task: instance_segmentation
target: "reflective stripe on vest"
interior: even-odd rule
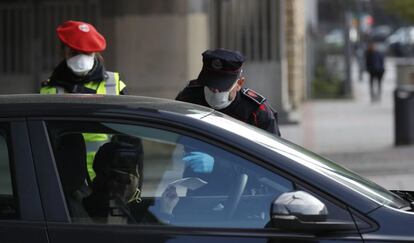
[[[64,94],[65,92],[64,88],[60,87],[56,87],[56,94]]]
[[[118,73],[111,72],[107,72],[108,77],[106,80],[105,84],[106,94],[111,95],[118,95],[119,93],[119,88],[116,86],[119,86],[119,77]]]
[[[119,74],[115,72],[107,72],[107,79],[104,81],[99,83],[99,85],[97,88],[95,82],[92,82],[85,84],[85,87],[93,89],[95,89],[97,94],[115,95],[119,95],[119,86],[120,81],[119,78]]]
[[[102,141],[92,141],[88,140],[84,142],[86,142],[86,152],[89,153],[96,153],[102,145],[104,145],[107,141],[108,143],[108,140]],[[86,135],[88,134],[84,134],[82,135]]]

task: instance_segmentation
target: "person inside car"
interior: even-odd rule
[[[134,220],[129,211],[128,204],[132,202],[140,203],[140,192],[141,186],[138,181],[141,175],[139,168],[142,163],[142,149],[136,148],[129,144],[125,144],[111,141],[100,147],[93,162],[93,169],[97,173],[91,184],[92,193],[87,197],[83,201],[84,206],[89,215],[95,222],[108,223],[126,223]]]
[[[172,216],[173,209],[178,201],[175,188],[166,190],[163,195],[159,207],[160,214],[155,216],[147,210],[147,206],[141,204],[141,197],[143,170],[143,151],[141,143],[127,143],[123,138],[120,142],[114,139],[99,148],[93,163],[93,168],[96,172],[96,176],[93,180],[91,185],[92,193],[83,200],[84,207],[94,222],[113,224],[141,223],[156,224],[160,222],[168,222]],[[135,209],[133,214],[131,208]],[[162,214],[162,219],[159,218]]]

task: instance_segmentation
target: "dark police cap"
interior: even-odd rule
[[[245,58],[240,52],[223,49],[215,49],[213,50],[208,50],[202,53],[203,59],[203,67],[198,77],[198,79],[202,85],[217,89],[221,91],[225,91],[229,90],[238,78],[241,71],[242,64],[245,60]]]

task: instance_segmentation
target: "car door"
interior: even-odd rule
[[[38,139],[36,152],[42,152],[43,166],[56,169],[45,172],[50,174],[38,175],[43,183],[50,185],[50,189],[41,188],[41,194],[48,198],[55,198],[54,204],[46,205],[49,238],[51,242],[138,242],[142,241],[161,242],[210,242],[215,241],[238,242],[362,242],[356,230],[348,234],[318,235],[301,232],[287,232],[272,226],[269,213],[272,202],[281,194],[297,189],[296,179],[254,158],[187,129],[158,124],[156,120],[149,123],[124,120],[53,118],[55,119],[33,120],[30,124],[30,132]],[[100,141],[100,145],[94,149],[96,153],[92,166],[96,173],[94,177],[85,172],[85,155],[87,144],[84,134],[106,136],[108,141]],[[336,212],[333,216],[345,221],[354,222],[346,206],[331,203],[328,210]],[[130,183],[134,178],[138,178],[137,194],[139,198],[132,197],[127,192],[131,185],[121,183]],[[133,158],[137,161],[133,170],[126,168],[126,163]]]
[[[27,127],[26,123],[24,119],[17,118],[15,119],[1,119],[0,122],[0,242],[35,242],[44,243],[48,242],[45,223],[42,210],[37,181],[36,180]]]

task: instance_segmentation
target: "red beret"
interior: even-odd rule
[[[65,22],[61,25],[57,27],[56,31],[59,38],[64,44],[75,50],[83,52],[98,52],[103,51],[106,47],[106,41],[104,37],[96,30],[94,26],[88,23],[70,20]]]

